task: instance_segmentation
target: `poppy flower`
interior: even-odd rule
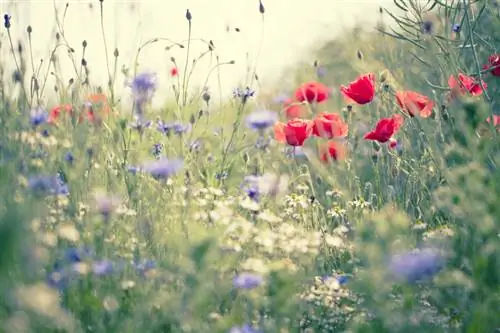
[[[298,118],[295,118],[290,120],[286,123],[279,122],[275,124],[275,137],[277,141],[281,142],[285,142],[292,146],[302,146],[306,139],[308,139],[311,134],[312,130],[312,122]]]
[[[283,104],[283,108],[287,119],[291,119],[305,116],[306,112],[306,111],[302,105],[290,98],[288,98],[284,100]]]
[[[173,78],[174,77],[178,75],[178,71],[177,67],[172,67],[170,70],[170,74]]]
[[[491,74],[497,77],[499,77],[500,75],[500,54],[492,54],[488,59],[488,64],[484,65],[483,68],[485,70],[492,69],[491,72]]]
[[[295,97],[298,101],[302,102],[306,101],[309,103],[317,102],[318,104],[327,100],[329,96],[329,88],[325,85],[319,82],[311,81],[303,84],[297,89],[295,93]]]
[[[500,115],[493,115],[493,126],[497,128],[498,127],[500,127]],[[488,117],[487,120],[488,123],[491,123],[492,122],[492,118],[490,117]]]
[[[340,88],[340,92],[347,98],[361,105],[369,103],[373,100],[375,93],[375,73],[369,73],[360,76],[354,81],[350,83],[347,87],[343,85]]]
[[[468,92],[474,96],[478,96],[482,95],[483,91],[481,84],[486,91],[488,85],[483,81],[479,82],[474,78],[466,75],[462,73],[458,73],[458,80],[454,75],[450,75],[448,82],[448,84],[451,90],[453,95],[457,94],[462,95]]]
[[[61,112],[65,111],[67,114],[72,115],[72,105],[70,104],[62,104],[64,105],[59,105],[55,107],[50,111],[48,120],[47,122],[52,124],[56,123],[57,120],[60,116]]]
[[[394,115],[393,117],[389,118],[384,118],[379,120],[375,128],[369,133],[365,134],[364,139],[367,140],[377,141],[381,143],[384,143],[390,140],[395,133],[399,130],[404,120],[402,116],[398,115]]]
[[[344,144],[337,141],[331,140],[327,142],[320,144],[319,149],[319,156],[322,162],[328,163],[331,160],[341,160],[345,158],[346,150]]]
[[[87,118],[89,122],[93,123],[97,121],[99,117],[95,114],[97,110],[100,114],[106,115],[110,113],[111,109],[108,103],[106,95],[100,93],[96,93],[98,94],[93,94],[88,97],[86,102],[84,108]]]
[[[326,138],[341,137],[345,137],[348,133],[348,126],[343,120],[339,114],[335,113],[327,113],[323,112],[319,113],[313,121],[313,135]]]
[[[413,117],[417,115],[424,118],[431,116],[434,103],[431,99],[425,96],[413,91],[401,91],[396,93],[396,100],[401,109],[410,116]]]

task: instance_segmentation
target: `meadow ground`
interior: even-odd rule
[[[171,67],[171,97],[160,109],[150,107],[158,76],[135,67],[118,73],[111,64],[118,56],[108,49],[111,82],[125,78],[133,98],[128,108],[120,109],[114,88],[94,87],[87,62],[69,53],[75,60],[75,76],[70,82],[59,81],[54,90],[60,98],[55,104],[44,99],[48,74],[61,77],[55,59],[47,72],[35,70],[28,37],[19,47],[9,32],[15,21],[8,13],[3,17],[4,38],[0,47],[10,49],[10,58],[1,59],[0,106],[0,177],[2,196],[0,207],[0,319],[1,332],[404,332],[497,332],[500,328],[500,205],[499,137],[500,117],[500,10],[497,1],[396,1],[397,14],[382,9],[376,30],[360,25],[314,51],[315,62],[300,64],[283,73],[282,83],[273,90],[263,89],[253,67],[241,87],[227,87],[235,96],[223,102],[209,90],[189,88],[191,38],[184,45],[187,66]],[[61,29],[55,48],[70,48]],[[16,69],[12,74],[3,70],[14,61]],[[265,2],[254,8],[265,16]],[[194,18],[186,12],[188,27]],[[214,52],[207,41],[206,53]]]

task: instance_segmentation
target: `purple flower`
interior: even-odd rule
[[[255,93],[256,92],[249,87],[244,88],[246,89],[236,88],[233,92],[233,96],[242,100],[243,103],[246,103],[250,97],[253,97]]]
[[[188,123],[189,124],[183,124],[179,122],[166,123],[161,120],[157,120],[157,130],[161,133],[165,135],[170,135],[172,131],[177,135],[180,135],[187,132],[191,129],[192,125]]]
[[[152,155],[158,158],[160,158],[161,153],[163,148],[163,144],[161,143],[154,143],[152,149]]]
[[[260,110],[250,113],[246,118],[246,122],[248,127],[254,130],[262,131],[274,125],[278,120],[278,114],[273,111],[264,110]]]
[[[28,187],[35,192],[42,193],[50,195],[69,195],[69,190],[67,184],[64,183],[60,176],[41,175],[39,176],[35,176],[31,177],[28,181]]]
[[[327,71],[325,67],[321,66],[317,66],[316,69],[316,73],[318,77],[319,78],[323,78],[327,73]]]
[[[36,127],[46,122],[47,122],[49,116],[47,111],[40,107],[39,107],[32,109],[30,112],[30,118],[31,124],[35,127]]]
[[[389,263],[389,270],[398,280],[405,280],[412,283],[428,278],[432,277],[440,271],[444,266],[444,258],[438,250],[431,248],[425,248],[420,250],[416,250],[409,252],[392,256]]]
[[[132,94],[135,102],[142,104],[150,100],[152,97],[156,88],[157,80],[156,74],[148,72],[143,72],[145,73],[138,74],[133,80],[131,84]]]
[[[262,333],[262,331],[260,330],[255,329],[251,326],[248,324],[244,324],[244,325],[240,327],[239,326],[235,326],[228,332],[231,333]]]
[[[159,160],[147,162],[143,164],[141,169],[146,172],[151,174],[154,178],[159,179],[165,179],[171,176],[179,171],[183,167],[184,161],[181,159],[176,159],[170,160],[166,158],[160,158]]]
[[[137,273],[143,275],[149,271],[157,268],[157,263],[153,260],[143,260],[141,261],[132,263]]]
[[[71,152],[67,152],[65,155],[64,159],[70,164],[73,164],[74,160],[74,156]]]
[[[253,289],[261,285],[264,281],[264,280],[261,276],[254,274],[246,272],[245,272],[238,275],[233,278],[233,286],[238,289]]]
[[[455,33],[459,33],[461,30],[461,25],[459,24],[453,24],[452,29],[453,32]]]
[[[95,275],[100,276],[107,275],[113,273],[114,269],[114,264],[112,261],[104,259],[105,260],[95,261],[92,265],[92,270]]]

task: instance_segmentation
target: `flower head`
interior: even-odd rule
[[[70,104],[62,104],[64,105],[59,105],[53,108],[50,112],[47,122],[53,124],[57,121],[63,111],[67,114],[70,115],[72,114],[72,105]]]
[[[184,162],[182,159],[176,159],[170,160],[166,158],[161,158],[158,160],[144,163],[141,168],[141,170],[152,175],[155,179],[165,179],[173,175],[183,168]]]
[[[433,106],[434,108],[434,102],[426,96],[425,96],[413,91],[401,91],[396,93],[396,101],[403,111],[411,117],[413,117],[417,115],[423,118],[431,117]]]
[[[363,105],[371,102],[375,95],[375,73],[369,73],[360,76],[354,81],[350,83],[347,87],[343,85],[340,88],[341,93],[348,99],[353,101],[358,104]]]
[[[319,154],[320,158],[323,162],[327,163],[332,160],[334,161],[341,160],[345,158],[346,150],[345,144],[343,142],[332,140],[325,142],[319,145]]]
[[[312,131],[313,135],[326,138],[343,137],[347,136],[348,132],[348,126],[343,120],[339,114],[335,113],[329,113],[323,112],[319,113],[313,121],[313,126]]]
[[[240,274],[235,276],[233,279],[233,286],[238,289],[253,289],[263,284],[264,280],[261,276],[254,274],[246,272]]]
[[[148,72],[144,72],[136,76],[133,80],[131,84],[132,94],[135,101],[140,104],[149,101],[152,97],[156,88],[157,83],[157,79],[156,74]]]
[[[278,120],[278,114],[273,111],[264,110],[260,110],[251,113],[247,116],[246,121],[248,127],[255,130],[260,131],[264,130],[274,125]]]
[[[51,195],[68,195],[69,191],[68,187],[63,181],[59,175],[54,176],[48,175],[39,175],[41,176],[36,176],[29,178],[28,183],[28,187],[35,192],[40,193]]]
[[[288,98],[283,101],[283,109],[285,113],[287,119],[291,119],[300,117],[304,117],[306,114],[306,110],[301,103],[290,98]]]
[[[377,123],[375,128],[364,136],[364,139],[367,140],[377,141],[381,143],[384,143],[390,140],[395,133],[399,130],[404,120],[401,115],[395,115],[390,118],[383,118]]]
[[[426,278],[431,278],[441,270],[444,266],[444,258],[438,250],[430,248],[426,248],[422,249],[392,256],[389,263],[389,269],[396,279],[405,280],[410,283],[416,282]]]
[[[277,122],[274,127],[276,140],[280,142],[285,142],[292,146],[302,146],[312,133],[312,122],[298,118],[294,118],[285,123]]]
[[[30,111],[30,120],[33,127],[36,127],[48,121],[49,117],[49,115],[46,110],[40,107],[36,107]]]
[[[500,54],[492,54],[488,59],[488,64],[484,65],[483,68],[485,70],[489,70],[491,69],[490,73],[494,76],[499,77],[500,75]]]
[[[462,95],[468,92],[473,96],[478,96],[482,95],[483,91],[487,89],[488,85],[483,81],[478,82],[475,78],[468,76],[462,73],[458,73],[458,80],[454,75],[450,75],[448,80],[448,84],[451,90],[453,95]]]
[[[319,82],[311,81],[313,82],[308,82],[303,84],[296,89],[295,96],[296,100],[302,102],[307,101],[309,104],[314,102],[319,103],[323,102],[327,100],[329,96],[329,88],[325,85]]]

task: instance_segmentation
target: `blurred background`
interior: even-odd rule
[[[380,15],[379,6],[391,7],[391,0],[308,0],[264,0],[265,13],[263,18],[259,11],[259,0],[240,0],[238,7],[232,0],[190,0],[176,1],[154,0],[133,1],[103,0],[104,27],[108,48],[108,59],[112,71],[115,47],[119,50],[118,71],[115,87],[118,96],[122,96],[124,85],[124,77],[121,73],[122,66],[131,68],[139,45],[153,38],[161,37],[184,43],[188,36],[188,23],[185,17],[186,9],[190,9],[192,16],[192,37],[213,41],[220,62],[235,60],[235,65],[221,66],[220,75],[223,96],[229,96],[235,86],[246,86],[248,67],[253,68],[257,59],[256,67],[261,84],[265,86],[273,86],[284,71],[298,61],[314,62],[314,51],[326,41],[331,40],[359,21],[366,22],[366,27],[371,27]],[[43,58],[42,73],[47,71],[49,55],[56,43],[55,35],[58,30],[63,30],[65,39],[74,50],[75,63],[80,67],[82,52],[82,41],[86,40],[88,44],[85,56],[90,72],[91,84],[106,86],[108,77],[101,25],[100,7],[101,3],[97,0],[64,1],[60,0],[34,0],[4,1],[0,1],[1,13],[8,13],[12,18],[11,34],[15,46],[21,38],[27,50],[28,35],[26,31],[28,25],[32,26],[32,46],[34,58],[34,68],[38,67]],[[160,41],[145,48],[139,59],[139,71],[151,71],[159,73],[159,88],[153,104],[161,105],[172,92],[169,71],[173,66],[170,58],[174,56],[182,78],[185,61],[185,51],[174,47],[166,51],[167,42]],[[207,55],[199,61],[191,79],[190,87],[203,87],[208,73],[217,62],[214,56]],[[66,50],[60,47],[57,53],[63,73],[61,80],[66,82],[76,74]],[[2,59],[11,59],[6,30],[2,26],[1,39],[2,43],[1,54]],[[207,49],[207,44],[195,40],[191,48],[191,57],[197,57]],[[213,95],[219,96],[217,75],[212,75],[208,85]],[[55,78],[50,74],[45,96],[54,91]],[[13,66],[5,71],[5,75],[11,75],[15,65],[13,61],[2,60]],[[31,74],[31,64],[28,65],[27,79]]]

